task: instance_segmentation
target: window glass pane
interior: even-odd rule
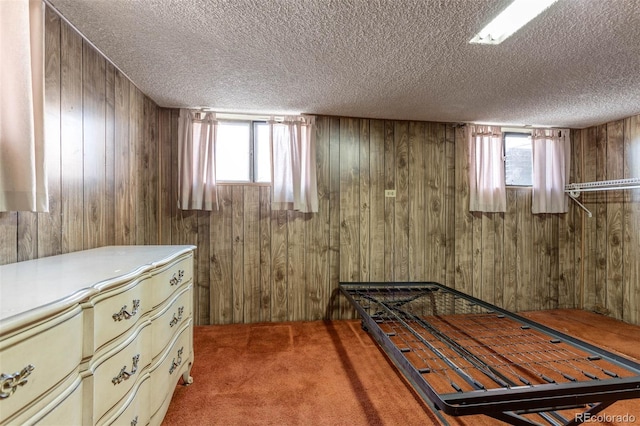
[[[217,181],[250,181],[250,122],[219,122],[216,144],[216,177]]]
[[[505,149],[505,178],[507,186],[532,186],[532,151],[531,138],[529,134],[506,133],[504,137]]]
[[[261,122],[254,122],[254,133],[255,167],[256,167],[254,176],[256,182],[271,182],[271,162],[270,155],[269,132],[269,127],[267,123]]]

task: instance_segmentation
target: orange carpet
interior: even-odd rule
[[[195,362],[192,372],[194,383],[187,387],[177,385],[164,425],[421,425],[440,424],[438,418],[412,389],[367,333],[361,330],[359,320],[349,321],[327,321],[229,325],[196,327],[194,333]],[[525,313],[526,317],[640,361],[640,328],[599,315],[581,311],[555,310]],[[640,426],[640,399],[616,402],[599,415],[633,415]],[[453,425],[492,425],[501,423],[485,416],[445,417]]]

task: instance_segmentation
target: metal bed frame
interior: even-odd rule
[[[439,411],[455,416],[483,414],[514,425],[577,425],[589,419],[618,400],[640,398],[640,364],[587,343],[435,282],[410,283],[340,283],[340,290],[360,314],[363,328],[368,331],[444,424],[449,424]]]

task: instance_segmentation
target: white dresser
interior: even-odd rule
[[[180,377],[186,385],[191,383],[190,371],[193,360],[193,246],[112,246],[0,266],[0,424],[89,425],[118,424],[135,426],[161,423]]]

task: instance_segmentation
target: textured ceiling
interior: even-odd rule
[[[468,45],[473,35],[507,5],[511,0],[48,0],[143,91],[163,107],[210,107],[219,111],[261,113],[305,113],[360,117],[454,122],[477,122],[516,125],[537,125],[581,128],[640,113],[640,0],[560,0],[499,46]]]

